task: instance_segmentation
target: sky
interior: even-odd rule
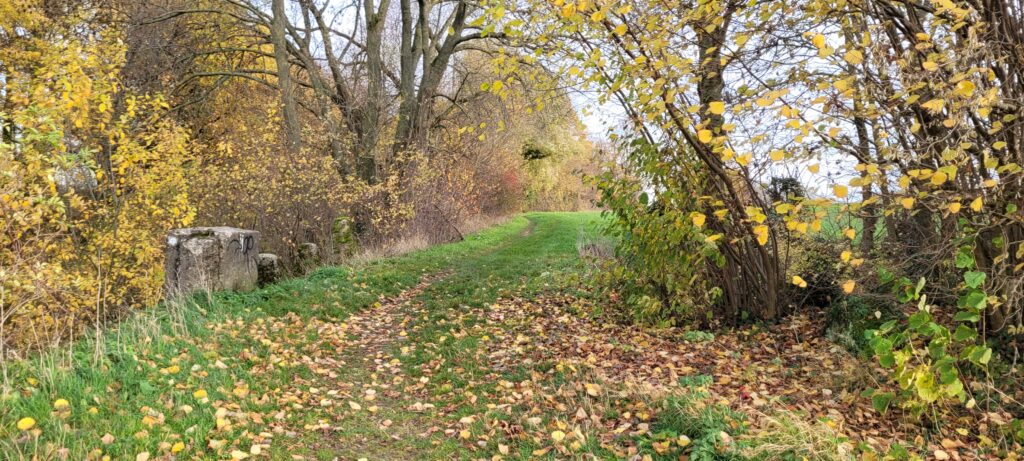
[[[622,127],[625,120],[625,113],[619,104],[612,102],[601,104],[593,93],[573,92],[570,97],[580,119],[586,128],[590,140],[595,142],[607,139],[609,130],[613,128],[617,131]]]

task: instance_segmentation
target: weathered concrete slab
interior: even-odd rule
[[[167,296],[172,296],[200,291],[220,291],[224,290],[245,291],[256,288],[258,281],[257,255],[259,254],[259,232],[229,227],[197,227],[171,230],[167,237],[165,269],[165,287]]]

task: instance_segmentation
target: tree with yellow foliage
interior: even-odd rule
[[[167,106],[160,97],[129,95],[120,85],[118,75],[124,60],[124,47],[115,32],[104,27],[104,11],[85,6],[56,14],[45,9],[44,2],[22,1],[0,6],[0,80],[3,84],[0,126],[4,135],[0,143],[0,286],[0,346],[40,344],[72,336],[95,322],[121,315],[125,309],[154,304],[161,296],[163,248],[162,239],[166,229],[186,224],[193,218],[184,177],[190,155],[187,133],[163,115]]]

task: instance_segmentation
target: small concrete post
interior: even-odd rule
[[[270,253],[260,253],[257,257],[258,279],[258,283],[261,287],[276,281],[280,276],[280,265],[279,258],[277,255]]]
[[[297,267],[302,271],[307,271],[315,268],[320,265],[320,252],[319,245],[309,242],[299,244],[296,254],[296,259]]]
[[[343,216],[335,219],[332,224],[332,232],[333,254],[343,259],[347,259],[353,256],[357,250],[358,243],[355,238],[353,227],[349,218]]]
[[[172,230],[168,235],[167,242],[165,268],[165,287],[167,296],[183,295],[202,290],[217,291],[225,290],[244,291],[254,289],[257,285],[258,279],[257,256],[259,252],[259,232],[229,227],[199,227]]]

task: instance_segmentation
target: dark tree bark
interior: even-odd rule
[[[286,25],[288,21],[285,10],[284,0],[272,0],[272,13],[273,17],[270,32],[270,38],[273,48],[276,67],[276,74],[282,102],[284,127],[286,135],[287,147],[290,151],[294,152],[301,148],[301,133],[295,100],[295,91],[290,70],[290,66],[286,32]]]

